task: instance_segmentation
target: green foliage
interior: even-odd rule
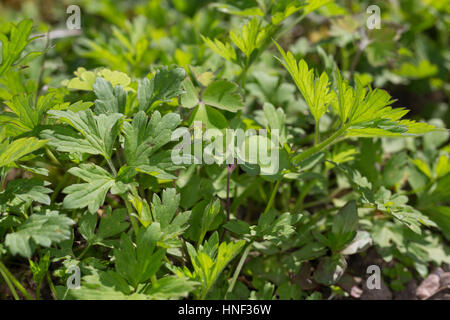
[[[16,25],[11,23],[9,26],[9,30],[5,33],[0,33],[0,77],[6,73],[7,73],[10,68],[26,62],[34,58],[40,54],[40,52],[30,52],[22,56],[22,53],[27,45],[33,40],[33,38],[29,39],[33,25],[32,20],[23,20]]]
[[[403,290],[410,280],[418,283],[436,267],[450,263],[450,161],[448,92],[448,9],[438,1],[412,1],[382,6],[382,28],[370,30],[365,26],[368,1],[282,0],[215,2],[163,0],[139,3],[104,1],[98,6],[82,1],[83,34],[68,40],[65,32],[49,31],[49,42],[31,34],[54,29],[36,9],[36,20],[0,24],[0,252],[1,298],[110,299],[329,299],[355,296],[353,278],[362,277],[360,263],[382,264],[384,281],[394,293]],[[199,163],[199,154],[217,161],[220,146],[230,153],[229,162]],[[276,158],[275,169],[251,150],[261,146]],[[73,267],[80,267],[80,288],[66,287]],[[247,136],[236,145],[224,136],[238,137],[237,130],[265,134]],[[2,3],[0,17],[20,21],[26,11],[6,15]],[[16,276],[27,273],[34,285],[22,286]],[[183,151],[182,163],[173,159],[173,152]],[[210,132],[223,133],[222,140]],[[66,19],[55,10],[56,19]],[[36,1],[26,7],[37,9]]]
[[[44,214],[35,214],[31,216],[17,228],[16,232],[7,234],[5,240],[5,245],[13,255],[20,254],[21,256],[30,258],[38,245],[46,247],[50,247],[53,243],[58,243],[69,238],[70,236],[70,226],[75,223],[69,218],[63,215],[59,215],[57,211],[49,211]]]

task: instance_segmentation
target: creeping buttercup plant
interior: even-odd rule
[[[203,4],[181,1],[154,1],[125,8],[106,0],[102,9],[86,5],[85,29],[79,38],[52,40],[51,32],[36,36],[45,25],[36,11],[35,24],[29,19],[0,24],[0,298],[31,299],[313,299],[355,296],[354,277],[366,277],[366,271],[354,265],[382,264],[384,280],[393,291],[401,291],[409,280],[425,278],[435,267],[450,264],[450,160],[449,135],[442,120],[425,121],[402,106],[383,84],[418,81],[434,76],[428,87],[448,94],[445,75],[427,74],[422,69],[429,63],[423,49],[417,48],[422,64],[412,65],[414,52],[408,52],[398,37],[386,39],[398,26],[368,32],[358,25],[360,7],[330,0],[230,1]],[[330,19],[332,39],[319,43],[301,34],[313,22]],[[263,130],[266,136],[245,136],[247,148],[234,150],[222,136],[240,131]],[[270,170],[261,157],[250,154],[264,145],[276,156]],[[227,153],[227,161],[204,162],[207,157],[223,147]],[[352,49],[348,29],[355,30],[356,51]],[[91,14],[100,17],[102,29],[92,23]],[[436,63],[444,69],[448,67],[441,56]],[[398,280],[400,270],[409,277]],[[411,27],[410,36],[421,32]],[[415,14],[406,10],[406,20]],[[392,52],[403,48],[399,57]],[[434,14],[444,14],[440,6]],[[183,154],[179,162],[173,156]],[[389,70],[389,63],[399,66]],[[443,101],[440,108],[449,108]]]

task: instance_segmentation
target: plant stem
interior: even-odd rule
[[[315,128],[314,141],[314,145],[318,145],[320,142],[320,137],[319,124],[319,120],[316,120],[315,123]]]
[[[264,211],[264,214],[266,214],[272,207],[274,203],[274,200],[280,184],[281,183],[281,179],[279,180],[278,180],[272,190],[272,192],[266,207]]]
[[[49,286],[52,293],[54,299],[57,300],[57,295],[56,290],[54,286],[53,282],[51,278],[50,272],[47,272],[47,282]]]
[[[90,243],[89,245],[87,245],[78,257],[77,259],[81,259],[91,247]]]
[[[31,296],[27,291],[14,276],[0,260],[0,271],[8,277],[9,279],[22,294],[27,300],[34,300]]]
[[[322,151],[334,142],[335,142],[335,140],[344,135],[349,126],[346,125],[341,127],[341,128],[328,138],[322,142],[318,144],[295,156],[292,160],[294,164],[297,164],[302,161]]]
[[[226,205],[227,217],[227,221],[231,220],[230,219],[230,206],[231,206],[230,202],[230,198],[229,194],[230,190],[230,185],[231,175],[235,168],[236,168],[236,164],[235,162],[231,165],[227,165],[227,178],[226,197]]]
[[[135,219],[132,215],[133,211],[134,211],[131,204],[130,203],[126,198],[125,195],[123,198],[127,209],[130,221],[131,221],[132,227],[136,235],[138,234],[139,227]]]
[[[234,273],[229,287],[227,291],[227,293],[231,293],[233,290],[238,277],[241,271],[247,257],[250,251],[253,244],[253,241],[252,241],[250,242],[249,242],[243,253]]]
[[[45,147],[45,152],[52,162],[57,166],[61,168],[63,168],[62,164],[60,162],[51,151],[48,147]]]
[[[36,300],[40,300],[40,292],[41,288],[42,280],[38,283],[37,282],[36,288],[36,292],[35,297],[36,295]]]
[[[67,182],[70,176],[68,171],[66,171],[63,176],[59,183],[58,184],[55,188],[55,189],[51,197],[51,203],[53,203],[57,197],[59,193],[63,187]]]
[[[253,241],[251,241],[247,246],[243,253],[233,276],[232,281],[227,291],[227,293],[231,293],[233,289],[241,270],[246,259],[249,253],[253,243]],[[276,183],[273,188],[272,191],[269,201],[264,211],[264,215],[265,214],[273,207],[275,197],[281,182],[281,179],[276,182]]]
[[[13,285],[7,275],[0,269],[0,273],[3,277],[13,296],[15,300],[20,300],[20,298],[17,293]]]
[[[4,190],[6,186],[6,182],[7,172],[6,167],[2,168],[0,168],[0,192]]]
[[[303,203],[306,196],[310,191],[317,181],[319,179],[313,179],[307,184],[305,186],[299,196],[299,198],[298,198],[294,208],[294,213],[304,208]]]
[[[117,171],[114,165],[111,160],[112,159],[106,159],[107,163],[111,170],[115,177],[116,175],[117,177]]]

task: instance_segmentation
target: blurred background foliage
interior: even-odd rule
[[[67,7],[73,4],[80,5],[82,29],[79,36],[62,36],[56,41],[52,41],[47,53],[43,82],[51,86],[58,86],[61,80],[69,78],[79,66],[89,70],[98,67],[125,72],[133,77],[143,77],[149,72],[148,67],[161,65],[200,66],[231,78],[239,71],[232,65],[210,51],[205,45],[201,37],[225,39],[229,29],[238,30],[244,18],[262,14],[252,9],[265,5],[266,0],[223,1],[219,4],[208,0],[176,0],[124,1],[102,0],[97,1],[49,0],[3,0],[0,5],[0,28],[6,27],[6,22],[29,18],[34,20],[36,33],[66,29]],[[450,113],[448,109],[450,53],[449,46],[450,4],[449,0],[359,1],[343,1],[332,1],[310,14],[300,23],[296,25],[279,40],[283,46],[287,46],[298,58],[303,57],[319,70],[337,65],[347,78],[357,76],[365,84],[371,83],[376,87],[386,88],[398,100],[397,105],[411,109],[418,117],[429,119],[434,118],[442,119],[447,126],[450,122]],[[270,51],[264,53],[259,61],[248,71],[254,81],[245,88],[256,97],[262,93],[257,89],[276,80],[271,74],[278,65]],[[365,22],[370,15],[365,11],[372,3],[381,7],[381,29],[368,30]],[[272,102],[285,104],[289,101],[288,94],[294,91],[284,86],[285,94],[272,96]],[[30,69],[31,77],[38,77],[43,57],[33,63]],[[33,42],[35,46],[45,47],[46,41],[43,36],[40,41]]]

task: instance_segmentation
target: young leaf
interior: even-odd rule
[[[121,246],[113,251],[116,259],[116,272],[123,277],[133,288],[137,288],[138,284],[148,280],[157,272],[161,265],[166,251],[161,248],[156,250],[156,243],[161,237],[161,232],[158,223],[154,223],[147,228],[140,230],[137,236],[136,245],[135,247],[127,234],[123,233],[121,237]]]
[[[134,91],[130,86],[131,82],[131,78],[126,74],[122,72],[116,71],[112,71],[106,68],[89,71],[82,67],[79,67],[74,73],[76,77],[69,80],[63,81],[63,84],[67,86],[67,88],[72,89],[90,91],[94,89],[94,85],[99,77],[110,83],[114,88],[119,85],[126,91]]]
[[[78,177],[87,182],[88,183],[74,184],[67,187],[62,191],[68,195],[64,198],[63,205],[65,209],[74,209],[88,207],[90,213],[95,213],[103,203],[109,189],[115,185],[115,180],[113,176],[101,167],[91,163],[92,164],[82,164],[78,167],[71,168],[68,172]]]
[[[227,60],[231,62],[236,62],[237,60],[236,52],[229,42],[225,43],[224,43],[217,39],[212,40],[206,37],[202,36],[202,39],[209,48],[215,53]]]
[[[230,38],[233,42],[245,55],[249,59],[252,53],[262,45],[262,42],[265,38],[265,33],[264,29],[260,27],[260,23],[256,17],[253,17],[247,25],[243,25],[239,33],[233,32],[235,31],[230,31]]]
[[[85,214],[79,222],[79,232],[85,239],[89,245],[109,245],[107,238],[108,239],[115,236],[128,229],[129,223],[125,221],[127,214],[126,209],[117,209],[113,211],[108,206],[105,211],[101,216],[97,231],[96,233],[95,231],[97,224],[97,214]]]
[[[156,153],[159,149],[171,141],[171,135],[181,121],[179,115],[174,113],[170,113],[163,116],[157,111],[153,113],[150,120],[144,112],[140,110],[134,117],[132,123],[126,122],[123,125],[123,131],[125,138],[125,156],[128,166],[135,167],[139,167],[145,165],[150,165],[150,157]]]
[[[283,0],[279,0],[275,2],[271,12],[272,18],[272,22],[275,26],[276,25],[280,23],[287,18],[293,14],[294,14],[306,6],[306,3],[302,1]],[[309,0],[308,5],[310,2]]]
[[[318,121],[327,111],[329,105],[335,98],[334,92],[330,91],[329,84],[329,80],[327,75],[324,71],[318,79],[314,75],[314,69],[309,69],[307,63],[303,60],[297,62],[294,56],[291,52],[286,52],[276,43],[275,43],[279,51],[283,57],[284,61],[281,61],[284,66],[288,71],[302,94],[315,120]]]
[[[126,105],[126,93],[121,85],[113,87],[111,83],[99,77],[96,81],[93,87],[95,93],[97,97],[97,100],[95,100],[95,108],[96,114],[106,114],[119,113],[124,114]]]
[[[28,154],[37,150],[44,146],[48,142],[45,140],[39,140],[33,137],[28,138],[21,138],[14,141],[10,143],[7,140],[0,144],[0,167],[11,166],[17,161]]]
[[[23,205],[28,206],[34,201],[43,204],[49,205],[51,201],[48,195],[52,190],[46,187],[51,183],[34,178],[30,179],[17,179],[13,180],[8,183],[4,192],[0,193],[0,209],[2,205],[8,205],[10,211],[23,210]]]
[[[191,109],[198,105],[199,101],[199,96],[198,91],[194,86],[190,78],[186,78],[183,82],[183,87],[185,91],[185,93],[180,96],[181,105],[185,108]]]
[[[186,76],[186,71],[182,68],[169,69],[168,67],[164,67],[159,69],[151,80],[144,78],[139,84],[137,97],[138,99],[139,110],[147,112],[151,109],[153,104],[158,101],[166,102],[184,93],[182,86],[183,81]]]
[[[220,109],[232,112],[236,112],[241,109],[243,105],[241,97],[236,91],[239,87],[237,85],[229,81],[225,80],[218,80],[209,85],[205,90],[202,95],[202,99],[203,103],[207,105],[216,107]]]
[[[189,221],[189,227],[185,234],[189,238],[193,240],[201,243],[203,239],[207,232],[218,228],[223,221],[224,217],[223,212],[220,206],[220,202],[216,201],[211,201],[203,200],[195,205],[192,210]]]
[[[0,48],[1,52],[0,57],[0,77],[6,73],[11,67],[18,64],[25,59],[38,56],[41,53],[37,52],[31,52],[26,55],[21,57],[23,51],[28,44],[36,38],[30,38],[31,31],[33,26],[32,20],[22,20],[22,21],[16,25],[11,23],[11,27],[9,37],[6,34],[0,33],[0,41],[1,45]]]
[[[54,98],[54,94],[50,93],[39,97],[35,105],[33,94],[22,94],[15,96],[9,101],[5,102],[12,112],[6,112],[0,115],[0,124],[5,125],[7,134],[11,136],[16,136],[31,131],[41,124],[45,112],[55,105]]]
[[[343,80],[338,70],[335,77],[337,92],[337,98],[333,104],[335,109],[338,113],[342,124],[350,128],[346,132],[346,136],[367,137],[381,137],[386,136],[390,137],[401,136],[411,136],[430,132],[435,130],[434,126],[424,123],[419,123],[409,120],[401,120],[402,117],[408,113],[408,110],[401,108],[392,108],[391,105],[394,102],[386,91],[379,89],[364,89],[361,83],[357,78],[355,88],[350,87],[347,82]]]
[[[188,252],[194,269],[194,273],[187,273],[191,278],[201,283],[200,298],[204,299],[226,266],[242,249],[246,242],[242,240],[235,243],[231,242],[230,243],[224,242],[219,245],[218,233],[216,231],[205,244],[199,246],[197,251],[190,243],[186,243]]]
[[[224,129],[228,127],[228,122],[224,115],[220,111],[216,109],[203,104],[201,104],[195,108],[192,117],[193,121],[199,121],[204,125],[206,129],[220,129],[218,130]]]
[[[91,110],[82,111],[75,113],[71,111],[62,111],[52,110],[47,113],[62,121],[67,123],[79,132],[78,136],[69,130],[56,127],[42,131],[42,136],[50,139],[49,144],[54,147],[59,151],[66,152],[83,152],[91,154],[102,154],[106,159],[110,159],[117,136],[118,136],[123,115],[116,113],[107,115],[103,114],[95,117]]]
[[[73,220],[54,211],[48,211],[45,215],[41,214],[34,214],[21,225],[17,228],[16,232],[7,234],[5,240],[5,244],[13,255],[20,255],[29,258],[31,257],[37,244],[48,248],[53,243],[57,243],[70,238],[70,226],[74,224]]]
[[[190,212],[182,212],[178,214],[177,213],[180,201],[180,195],[176,193],[176,189],[170,188],[164,190],[162,194],[162,199],[155,193],[152,200],[151,207],[151,212],[155,222],[159,222],[162,233],[162,237],[160,241],[170,246],[179,246],[177,239],[188,227],[187,223],[190,217]]]

